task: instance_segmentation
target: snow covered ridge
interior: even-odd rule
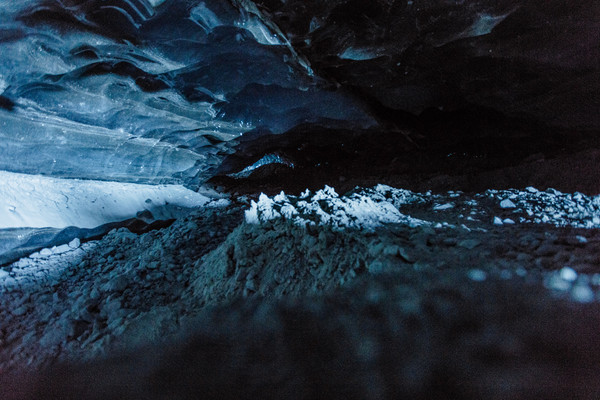
[[[417,193],[384,185],[378,185],[372,189],[357,188],[343,196],[338,195],[333,188],[327,186],[313,195],[307,190],[299,196],[290,196],[283,193],[270,198],[262,193],[257,202],[252,202],[249,210],[245,214],[247,222],[256,224],[277,219],[290,220],[299,225],[315,224],[332,226],[336,229],[353,228],[370,230],[388,223],[402,224],[412,227],[428,225],[438,228],[457,226],[449,222],[450,219],[464,229],[483,228],[487,226],[521,223],[540,223],[581,228],[600,228],[600,196],[587,196],[581,193],[565,194],[551,188],[543,192],[531,187],[523,191],[514,189],[508,190],[489,190],[482,194],[469,195],[451,191],[446,194]],[[428,215],[428,221],[410,215],[415,212]]]
[[[387,223],[400,223],[415,227],[429,223],[428,222],[402,214],[393,200],[399,203],[403,201],[417,201],[417,196],[408,191],[404,191],[381,185],[379,185],[374,189],[366,189],[340,197],[333,188],[328,186],[312,195],[308,189],[299,196],[288,196],[282,192],[271,199],[264,194],[260,195],[258,202],[252,202],[250,209],[246,211],[245,216],[248,223],[259,223],[281,218],[290,220],[299,225],[313,224],[324,225],[330,225],[337,229],[352,228],[370,230]],[[391,199],[387,196],[393,191]]]

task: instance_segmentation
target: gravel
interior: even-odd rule
[[[196,396],[208,389],[227,397],[255,398],[266,385],[283,398],[313,398],[318,388],[329,388],[332,398],[382,398],[397,393],[414,398],[525,398],[531,389],[548,400],[569,397],[592,399],[600,390],[590,371],[600,371],[596,347],[600,334],[592,328],[600,313],[600,234],[594,224],[597,200],[583,196],[533,190],[440,195],[413,193],[379,185],[372,189],[357,189],[341,197],[331,187],[314,194],[262,196],[250,204],[244,199],[224,207],[199,209],[166,228],[137,235],[125,229],[114,230],[100,240],[41,251],[0,271],[0,378],[0,392],[9,390],[24,375],[34,384],[3,398],[59,398],[72,390],[82,390],[80,398],[118,397],[137,398],[164,398],[144,385],[151,377],[166,376],[163,388],[186,398],[185,386]],[[131,378],[136,391],[130,396],[112,393],[118,387],[107,383]],[[92,377],[97,395],[83,389],[84,376]],[[495,225],[493,215],[514,219],[514,224]],[[192,368],[202,372],[204,379],[192,384]],[[54,379],[66,367],[69,379]],[[514,389],[507,392],[496,384],[500,381]],[[356,211],[360,204],[367,204],[367,212]],[[509,197],[515,208],[501,205]],[[568,212],[581,206],[586,212]],[[334,365],[346,365],[338,373]],[[556,201],[542,206],[550,197]]]

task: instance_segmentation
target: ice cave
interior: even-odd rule
[[[0,0],[0,400],[174,399],[343,399],[600,400],[600,1],[587,0]]]

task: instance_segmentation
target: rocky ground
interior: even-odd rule
[[[200,209],[164,228],[137,235],[126,229],[113,230],[101,240],[43,250],[2,270],[0,365],[3,399],[179,398],[216,397],[257,398],[382,398],[595,399],[599,396],[600,343],[600,241],[597,197],[553,191],[489,191],[482,193],[416,193],[380,185],[370,189],[357,189],[341,197],[331,188],[295,196],[242,196],[228,204]]]

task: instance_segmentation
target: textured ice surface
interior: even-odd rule
[[[37,227],[63,228],[69,226],[76,226],[82,228],[92,228],[110,222],[124,220],[135,216],[139,212],[144,210],[157,211],[166,205],[188,208],[202,206],[210,201],[208,197],[178,185],[147,185],[113,182],[63,179],[5,172],[0,171],[0,228]]]
[[[236,173],[227,175],[236,178],[242,178],[250,176],[253,171],[262,166],[273,164],[281,164],[289,167],[294,169],[294,164],[287,159],[277,154],[267,154],[251,165],[246,167],[242,170]]]
[[[210,177],[232,139],[259,125],[278,133],[300,122],[325,120],[354,121],[361,125],[373,123],[358,107],[339,93],[324,91],[319,82],[310,76],[287,46],[256,15],[239,11],[228,2],[213,0],[152,2],[137,0],[128,2],[104,1],[69,2],[69,7],[63,7],[61,2],[39,0],[2,3],[0,7],[0,90],[15,106],[0,108],[0,170],[67,177],[145,183],[183,183],[202,181]]]

